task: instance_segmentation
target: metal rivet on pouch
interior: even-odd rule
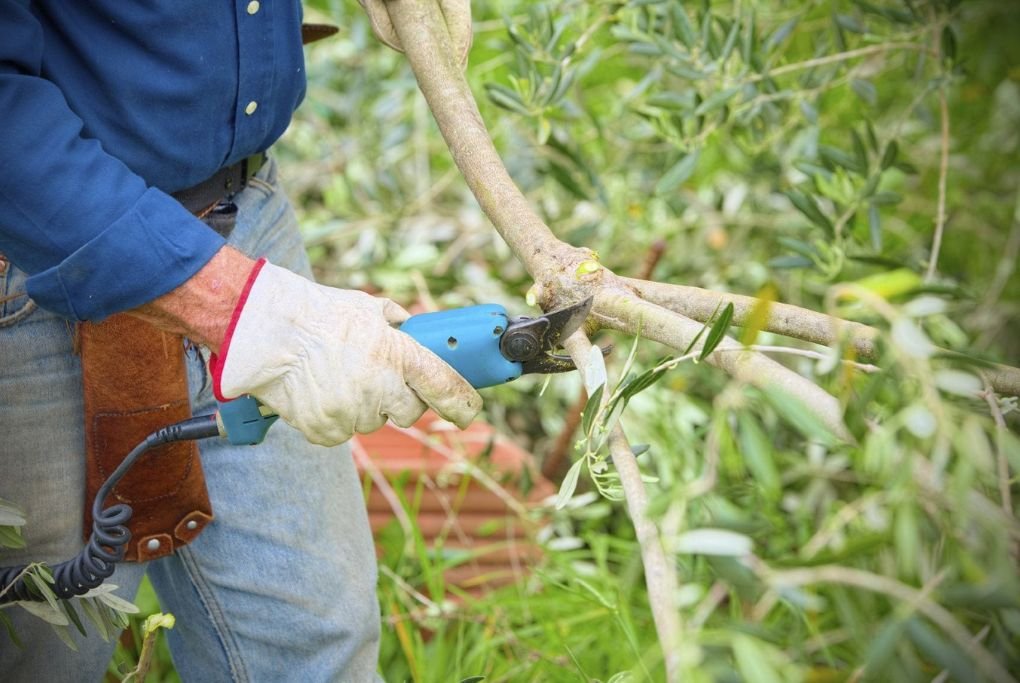
[[[193,520],[186,522],[186,528],[189,530],[194,530],[198,528],[198,522],[194,520]]]
[[[153,552],[158,551],[162,543],[157,539],[151,539],[146,543],[146,547],[148,551]]]

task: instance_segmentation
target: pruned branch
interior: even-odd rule
[[[646,300],[701,322],[708,320],[723,295],[700,288],[619,277],[605,269],[578,274],[578,264],[595,259],[591,250],[572,247],[557,238],[513,182],[491,140],[469,86],[456,60],[444,19],[437,4],[430,0],[388,0],[387,7],[420,87],[432,111],[455,162],[486,215],[538,285],[539,301],[546,309],[582,298],[600,287],[620,284]],[[875,328],[787,304],[774,303],[764,330],[829,346],[846,334],[860,358],[870,360],[877,358],[876,340],[880,333]],[[985,371],[996,392],[1020,395],[1020,370],[996,364]],[[756,301],[754,297],[728,294],[724,297],[735,305],[734,323],[739,325],[746,321]]]

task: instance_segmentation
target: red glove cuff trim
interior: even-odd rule
[[[220,386],[222,373],[224,368],[233,334],[254,283],[262,268],[268,262],[264,257],[256,262],[250,273],[233,312],[226,332],[220,347],[220,354],[213,353],[210,358],[209,367],[212,377],[212,384],[214,396],[218,401],[225,402],[231,400],[222,394]]]

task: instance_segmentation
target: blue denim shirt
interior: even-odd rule
[[[0,251],[29,275],[28,293],[41,306],[70,319],[93,320],[145,303],[175,288],[200,269],[222,245],[224,241],[166,194],[194,185],[224,166],[267,148],[283,133],[306,88],[300,33],[301,7],[297,0],[89,0],[0,0]]]

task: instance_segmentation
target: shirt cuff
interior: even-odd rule
[[[106,229],[53,267],[32,276],[26,282],[28,294],[39,306],[69,319],[97,321],[116,313],[140,306],[178,287],[202,268],[226,242],[222,237],[195,217],[173,198],[158,189],[148,189],[128,211]]]

